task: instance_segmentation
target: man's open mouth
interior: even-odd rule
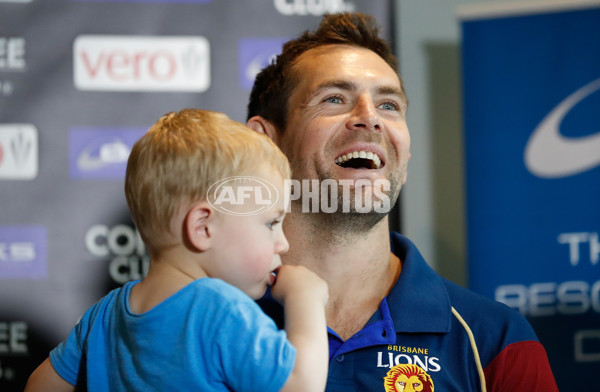
[[[338,165],[345,168],[366,169],[378,169],[382,166],[382,162],[379,156],[373,152],[361,151],[354,151],[335,158],[334,162]]]

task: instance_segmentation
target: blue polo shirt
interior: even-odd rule
[[[504,305],[474,293],[443,278],[430,268],[411,241],[395,232],[391,234],[392,252],[402,260],[403,267],[399,278],[387,297],[382,300],[378,310],[364,327],[345,342],[332,329],[328,327],[330,358],[327,392],[397,391],[402,383],[411,383],[416,390],[452,392],[481,391],[482,377],[487,381],[488,390],[512,392],[522,390],[557,391],[545,352],[528,322],[517,312]],[[271,315],[276,308],[266,309]],[[278,320],[282,315],[276,314]]]

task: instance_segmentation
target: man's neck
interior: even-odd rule
[[[292,215],[286,218],[285,232],[290,242],[290,251],[281,257],[284,263],[304,265],[313,270],[328,282],[330,297],[326,310],[328,324],[341,338],[345,340],[361,329],[377,309],[381,301],[388,293],[399,275],[401,267],[399,260],[391,255],[387,216],[366,232],[352,232],[336,226],[311,229],[315,223],[306,220],[316,217]]]

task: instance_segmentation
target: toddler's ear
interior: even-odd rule
[[[200,202],[193,206],[188,213],[186,217],[184,227],[185,225],[186,236],[191,246],[197,250],[202,251],[202,252],[208,250],[212,245],[215,216],[215,211],[208,203]]]

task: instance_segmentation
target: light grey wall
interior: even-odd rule
[[[412,139],[411,154],[407,183],[402,192],[402,232],[414,241],[429,264],[444,276],[461,285],[467,285],[463,160],[462,104],[460,48],[460,24],[457,14],[457,7],[467,3],[507,3],[521,0],[492,1],[488,0],[396,0],[396,42],[401,72],[409,99],[408,124]]]

